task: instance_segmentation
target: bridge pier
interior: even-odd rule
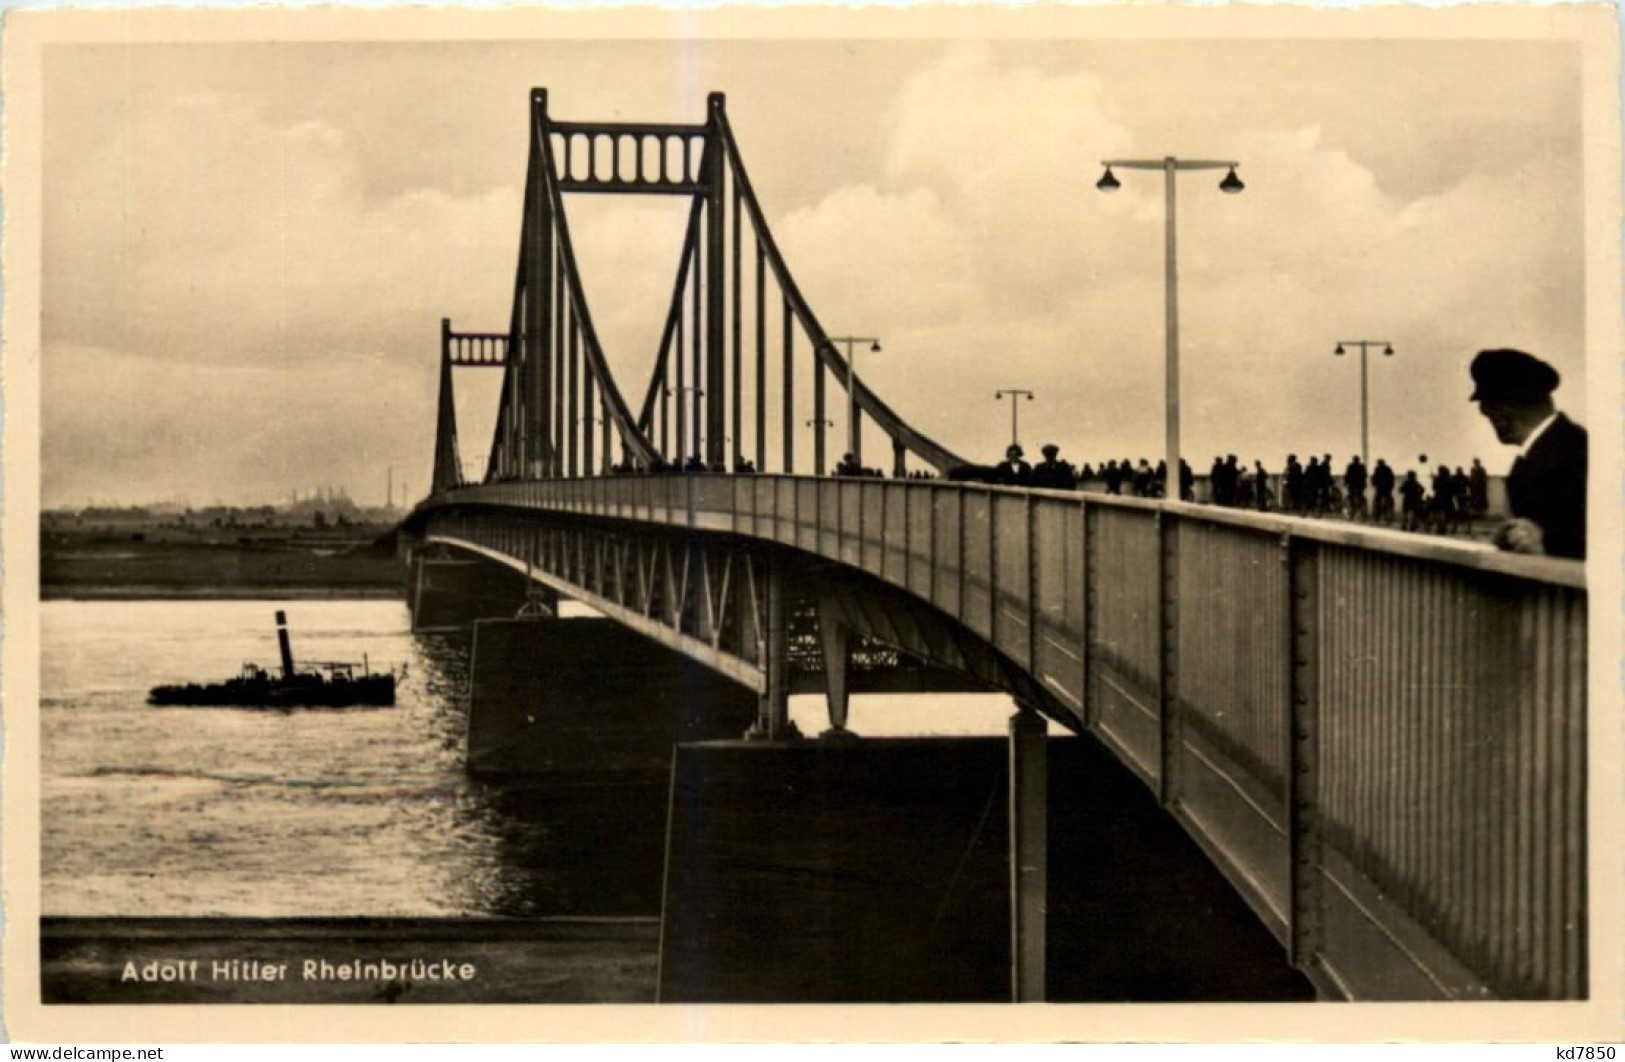
[[[762,667],[766,677],[766,688],[759,699],[756,721],[745,735],[747,740],[775,741],[800,738],[801,734],[789,717],[788,705],[789,687],[788,630],[785,580],[779,561],[770,555],[766,562],[762,590],[764,621],[762,653]]]
[[[819,627],[830,728],[820,734],[821,742],[850,740],[856,737],[847,727],[849,703],[849,674],[851,629],[837,617],[836,609],[827,601],[821,601],[819,607]]]
[[[434,556],[418,550],[412,559],[412,587],[409,601],[413,633],[445,632],[468,629],[479,619],[510,618],[526,608],[544,607],[557,614],[558,592],[534,583],[524,575],[483,560]]]
[[[1036,710],[1024,705],[1009,719],[1009,806],[1012,999],[1016,1002],[1043,1002],[1046,997],[1046,949],[1048,893],[1048,753],[1047,722]]]

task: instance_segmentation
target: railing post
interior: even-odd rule
[[[1081,592],[1079,661],[1081,674],[1080,693],[1080,711],[1086,730],[1092,730],[1096,722],[1094,708],[1090,694],[1090,659],[1095,608],[1094,596],[1096,587],[1095,572],[1095,559],[1097,547],[1097,521],[1088,502],[1080,498],[1082,546],[1081,553]]]
[[[1178,521],[1167,509],[1158,509],[1155,519],[1158,548],[1157,572],[1158,586],[1158,621],[1157,634],[1159,665],[1158,691],[1160,739],[1159,800],[1165,808],[1172,809],[1179,799],[1177,767],[1182,740],[1180,714],[1178,708],[1178,647],[1179,625],[1178,560]]]
[[[1287,569],[1289,657],[1288,816],[1290,921],[1289,959],[1295,967],[1308,972],[1315,964],[1320,941],[1321,917],[1321,844],[1318,799],[1319,777],[1319,660],[1318,615],[1319,603],[1318,552],[1315,544],[1283,534],[1281,541],[1282,560]]]
[[[1028,637],[1028,657],[1027,666],[1030,673],[1036,676],[1042,674],[1039,662],[1040,635],[1039,628],[1041,613],[1039,605],[1038,578],[1038,541],[1035,499],[1029,494],[1025,499],[1025,520],[1027,551],[1026,566],[1027,573],[1026,586]]]
[[[962,623],[966,620],[965,596],[967,579],[965,574],[966,560],[966,538],[965,515],[968,488],[961,486],[955,491],[957,510],[957,551],[956,576],[958,584],[956,598],[955,619]]]
[[[1022,704],[1009,721],[1009,849],[1011,920],[1012,994],[1013,1002],[1042,1002],[1046,997],[1047,849],[1047,723],[1032,707]]]

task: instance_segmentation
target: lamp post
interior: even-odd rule
[[[1003,389],[995,391],[995,399],[999,400],[1008,396],[1011,400],[1011,446],[1017,446],[1019,439],[1018,424],[1019,398],[1024,397],[1029,401],[1034,400],[1034,391],[1021,389]]]
[[[819,476],[825,475],[825,455],[822,440],[821,429],[835,427],[833,421],[826,419],[815,419],[805,421],[806,426],[817,429],[819,445],[815,447],[815,460],[814,475]]]
[[[844,336],[840,337],[828,337],[831,343],[845,344],[847,361],[848,449],[857,465],[862,468],[861,437],[856,398],[857,374],[855,359],[855,344],[869,343],[871,353],[878,353],[882,351],[879,339],[875,337]]]
[[[1104,160],[1105,172],[1096,185],[1100,191],[1110,193],[1121,187],[1112,168],[1161,170],[1165,177],[1165,326],[1166,344],[1165,399],[1166,467],[1169,484],[1175,485],[1169,494],[1176,499],[1180,472],[1179,375],[1176,216],[1175,179],[1178,171],[1226,169],[1228,174],[1219,184],[1220,190],[1228,194],[1239,194],[1245,187],[1235,172],[1240,163],[1232,160],[1181,160],[1171,156],[1160,159],[1126,160]]]
[[[1361,444],[1360,451],[1362,464],[1369,468],[1368,444],[1369,438],[1369,412],[1367,356],[1368,348],[1382,345],[1384,357],[1391,357],[1395,354],[1391,343],[1385,340],[1348,340],[1338,342],[1333,355],[1344,356],[1346,346],[1358,346],[1360,350],[1361,366],[1360,397],[1361,421]]]

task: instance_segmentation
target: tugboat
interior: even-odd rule
[[[226,706],[266,708],[377,706],[393,706],[395,697],[395,673],[372,673],[364,660],[361,665],[339,662],[308,662],[304,671],[295,668],[284,610],[277,610],[276,619],[282,667],[280,677],[254,663],[244,663],[240,675],[218,683],[156,686],[150,690],[148,702],[155,705]]]

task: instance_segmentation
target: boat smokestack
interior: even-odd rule
[[[294,663],[292,654],[289,634],[286,624],[286,616],[284,610],[277,610],[276,614],[277,630],[284,680],[291,680],[294,676]]]

